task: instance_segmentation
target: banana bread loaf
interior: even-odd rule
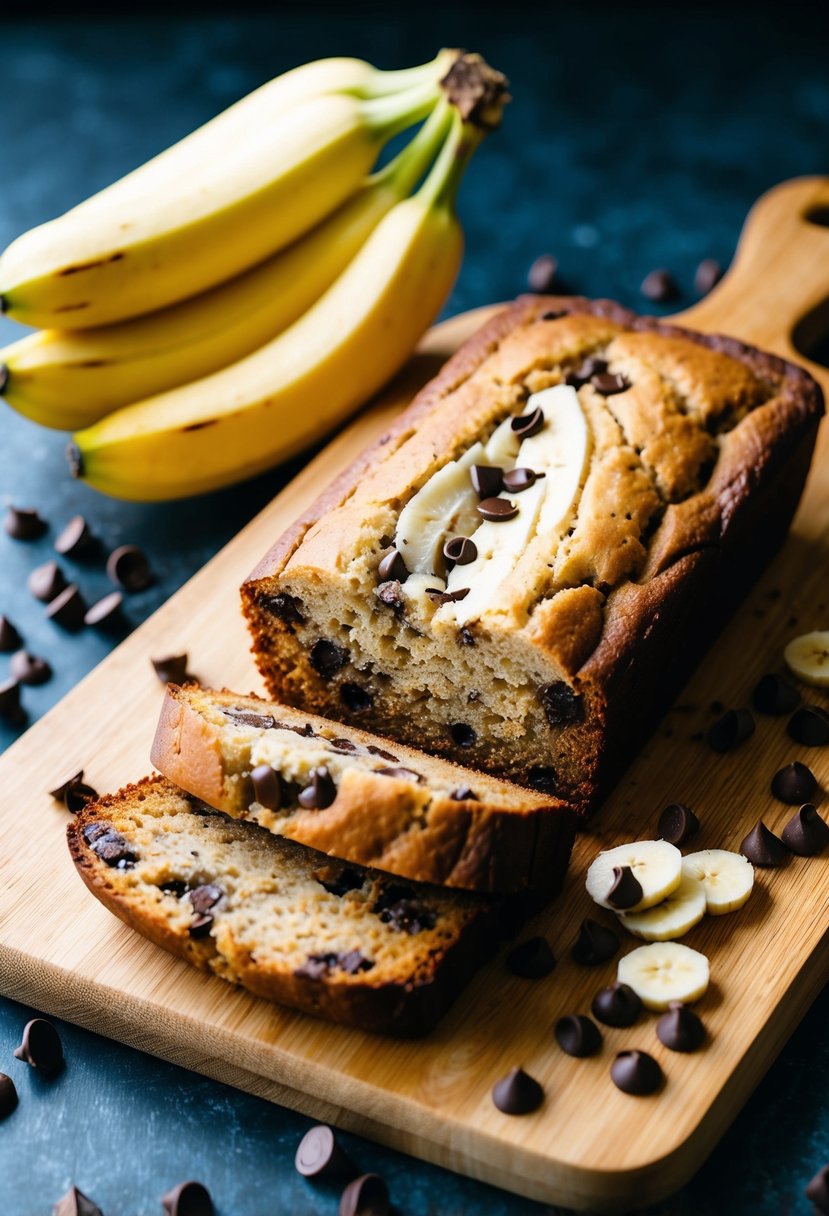
[[[567,807],[553,799],[431,757],[380,738],[284,706],[232,693],[169,685],[167,689],[151,755],[152,762],[168,779],[214,808],[331,855],[410,879],[487,892],[532,891],[547,898],[555,894],[563,879],[574,836],[574,816]]]
[[[805,371],[727,337],[702,335],[634,315],[610,302],[528,296],[502,311],[456,354],[379,441],[358,459],[275,545],[242,588],[259,667],[272,694],[283,701],[345,720],[568,800],[584,811],[617,773],[708,641],[784,537],[804,485],[823,405],[819,388]]]

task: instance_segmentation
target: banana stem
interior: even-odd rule
[[[442,99],[406,147],[392,160],[369,179],[371,184],[389,185],[402,197],[409,195],[433,161],[436,154],[446,138],[452,123],[452,107]]]
[[[385,142],[426,117],[444,95],[440,83],[436,77],[424,81],[402,92],[385,97],[377,98],[362,103],[362,112],[365,123],[378,139]]]
[[[416,196],[427,209],[438,208],[453,209],[459,185],[469,161],[486,134],[485,130],[471,122],[464,122],[459,113],[454,111],[451,131],[442,148],[435,163]]]
[[[369,82],[354,89],[355,95],[366,100],[383,97],[406,90],[425,81],[439,81],[449,70],[460,53],[456,50],[442,49],[432,61],[411,68],[385,71],[378,68]]]

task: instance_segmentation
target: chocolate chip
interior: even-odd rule
[[[469,588],[459,589],[453,592],[448,592],[442,591],[438,588],[426,588],[425,593],[437,607],[443,606],[444,604],[458,602],[462,601],[469,593]]]
[[[583,1058],[598,1054],[602,1045],[602,1035],[595,1023],[588,1017],[581,1015],[568,1015],[557,1019],[554,1031],[557,1042],[565,1053],[574,1057]]]
[[[215,919],[211,913],[202,913],[195,916],[188,926],[188,932],[190,937],[195,940],[201,940],[209,936]]]
[[[466,786],[456,788],[450,792],[449,797],[451,800],[458,801],[479,800],[478,797],[470,787]]]
[[[514,975],[529,979],[540,979],[550,974],[556,965],[556,959],[547,939],[541,936],[537,936],[528,939],[514,947],[507,955],[505,961],[506,968]]]
[[[540,319],[543,321],[551,321],[559,319],[567,315],[567,310],[563,309],[558,310],[549,310],[542,314]]]
[[[0,1073],[0,1122],[8,1117],[15,1109],[18,1103],[18,1096],[13,1080],[5,1074]]]
[[[279,593],[272,596],[265,597],[264,602],[265,606],[270,613],[287,624],[301,624],[305,622],[299,607],[300,601],[295,597],[285,593]]]
[[[318,880],[328,893],[340,897],[352,890],[360,889],[364,885],[365,875],[352,867],[345,867],[334,878],[327,880],[318,876]]]
[[[382,768],[374,770],[375,774],[416,783],[423,783],[425,779],[419,774],[413,770],[402,766]]]
[[[511,421],[511,431],[522,440],[533,436],[541,431],[545,424],[545,416],[543,411],[539,406],[528,413],[513,417]]]
[[[769,673],[762,676],[754,688],[752,694],[752,705],[757,712],[772,716],[781,716],[792,712],[800,704],[801,698],[800,694],[796,688],[782,677],[774,673]]]
[[[805,1195],[819,1212],[825,1216],[829,1216],[829,1164],[820,1169],[805,1188]]]
[[[677,846],[683,843],[697,832],[700,826],[699,820],[692,810],[686,805],[681,803],[672,803],[665,807],[660,816],[658,826],[658,838]]]
[[[631,867],[627,866],[614,866],[613,871],[613,881],[607,896],[607,901],[613,909],[624,910],[632,908],[639,904],[643,896],[643,890]]]
[[[72,785],[81,781],[84,775],[84,770],[80,770],[60,785],[49,791],[50,796],[56,801],[63,802],[68,788]]]
[[[564,380],[567,385],[578,389],[592,380],[594,376],[603,374],[607,371],[608,365],[606,361],[595,356],[590,356],[579,367],[568,374]]]
[[[337,964],[338,968],[347,974],[355,974],[370,970],[374,967],[374,963],[364,957],[360,951],[356,949],[346,953],[341,953],[337,955]]]
[[[472,646],[476,645],[476,641],[474,633],[467,627],[462,627],[458,633],[458,644],[465,646]],[[473,693],[469,693],[469,699],[473,699]]]
[[[332,1129],[326,1125],[318,1125],[311,1128],[303,1137],[298,1146],[295,1157],[295,1169],[304,1177],[314,1178],[335,1176],[353,1173],[353,1166],[339,1145]]]
[[[188,898],[195,912],[200,915],[208,913],[224,898],[225,892],[219,885],[212,883],[206,883],[191,889],[188,893]]]
[[[311,647],[309,658],[312,667],[322,678],[330,678],[340,670],[348,663],[349,657],[348,652],[327,639],[320,639]]]
[[[508,499],[496,497],[491,497],[483,500],[477,505],[477,510],[483,519],[493,522],[504,522],[515,517],[519,511],[519,507]]]
[[[527,771],[526,784],[542,793],[553,795],[557,793],[557,778],[555,770],[551,767],[545,766],[532,766]]]
[[[369,744],[366,749],[370,754],[378,756],[378,757],[394,763],[398,763],[398,757],[386,750],[376,745]]]
[[[503,469],[498,466],[474,465],[470,471],[470,479],[476,493],[483,499],[497,496],[503,488]]]
[[[395,929],[414,935],[425,929],[433,929],[435,924],[435,914],[417,896],[413,888],[398,884],[390,884],[381,890],[372,907],[372,911],[385,923],[391,924]]]
[[[281,775],[268,764],[262,764],[257,766],[251,771],[251,778],[256,800],[265,808],[275,812],[281,808],[283,791]]]
[[[64,1067],[64,1056],[60,1037],[54,1025],[48,1019],[36,1018],[27,1023],[24,1029],[21,1044],[14,1051],[15,1058],[25,1062],[48,1078],[55,1077]]]
[[[50,603],[61,592],[67,587],[67,581],[62,571],[55,561],[50,560],[34,569],[30,574],[27,580],[27,588],[34,597],[44,603]]]
[[[308,785],[298,794],[298,800],[301,806],[307,809],[325,809],[333,803],[337,795],[336,786],[326,767],[322,766],[310,770]]]
[[[641,1014],[643,1008],[641,1000],[636,992],[626,984],[617,981],[600,990],[593,999],[591,1009],[597,1019],[607,1025],[619,1028],[625,1028],[634,1024]]]
[[[513,1068],[496,1083],[492,1090],[492,1099],[497,1109],[506,1114],[517,1115],[530,1113],[539,1108],[544,1099],[544,1091],[539,1083],[520,1068]]]
[[[4,523],[4,528],[7,534],[14,539],[24,541],[30,541],[40,538],[46,531],[48,526],[35,509],[23,509],[9,506]]]
[[[632,386],[625,376],[619,373],[604,372],[592,376],[590,382],[595,391],[604,396],[615,395],[626,391]]]
[[[277,724],[273,716],[269,714],[261,714],[253,711],[232,707],[223,707],[222,712],[228,719],[237,724],[262,729],[274,729],[283,724]]]
[[[782,802],[792,805],[803,804],[810,801],[818,789],[818,782],[810,769],[798,760],[779,769],[772,779],[771,788],[772,794]]]
[[[24,684],[39,685],[48,681],[52,675],[52,669],[45,659],[33,655],[25,650],[20,650],[13,655],[10,661],[10,673],[13,678]]]
[[[783,842],[792,852],[802,856],[814,856],[821,852],[829,842],[829,826],[818,813],[814,805],[806,803],[798,810],[782,831],[781,836]]]
[[[661,1086],[663,1078],[661,1067],[655,1059],[646,1053],[636,1050],[626,1050],[618,1053],[611,1067],[611,1078],[616,1086],[625,1093],[637,1096],[646,1096],[654,1093]]]
[[[309,955],[305,963],[294,971],[294,975],[314,980],[321,980],[333,971],[339,968],[348,974],[354,974],[373,969],[375,963],[363,957],[358,949],[347,953],[322,953]]]
[[[213,1216],[214,1209],[211,1197],[206,1187],[197,1181],[189,1180],[179,1184],[164,1195],[161,1201],[166,1213],[170,1216]]]
[[[73,1185],[52,1208],[52,1216],[103,1216],[101,1209],[90,1199]]]
[[[390,607],[397,613],[401,613],[405,605],[404,598],[402,594],[400,581],[396,580],[392,580],[381,584],[377,587],[376,592],[377,597],[385,604]]]
[[[446,559],[459,566],[467,565],[475,561],[478,555],[477,547],[470,538],[463,536],[456,536],[446,541],[443,547],[443,554]]]
[[[694,283],[695,290],[698,296],[705,296],[717,285],[723,276],[724,271],[720,263],[711,257],[701,261],[695,270]]]
[[[125,838],[110,825],[102,822],[86,825],[83,831],[84,839],[94,853],[109,866],[121,869],[130,868],[138,858],[132,851]]]
[[[160,889],[164,892],[175,896],[179,898],[186,894],[187,890],[187,884],[182,880],[171,879],[160,884]]]
[[[719,753],[725,753],[734,749],[747,740],[755,732],[755,724],[753,716],[748,709],[741,708],[736,710],[729,710],[709,727],[706,738],[710,747]]]
[[[187,679],[188,654],[186,652],[176,655],[171,654],[160,658],[151,658],[151,663],[157,677],[162,684],[170,683],[180,685]]]
[[[667,269],[655,269],[648,274],[642,282],[640,288],[641,294],[651,301],[662,303],[667,303],[678,299],[680,293],[676,282]]]
[[[107,628],[117,623],[120,619],[123,597],[120,592],[115,591],[108,594],[97,601],[85,612],[84,622],[87,626]]]
[[[5,653],[9,653],[19,648],[22,644],[22,638],[18,631],[9,619],[5,616],[0,616],[0,652]]]
[[[378,1174],[365,1174],[358,1177],[348,1184],[342,1193],[339,1204],[339,1216],[389,1216],[390,1204],[388,1189],[384,1180]]]
[[[505,490],[512,493],[520,493],[527,489],[532,487],[539,478],[544,476],[544,474],[536,474],[532,469],[526,468],[516,468],[505,473],[503,479],[503,485]]]
[[[78,779],[66,783],[61,801],[62,800],[67,811],[72,814],[78,814],[83,811],[90,802],[94,802],[99,796],[97,790]]]
[[[11,725],[21,725],[27,720],[27,714],[21,703],[19,682],[13,678],[0,683],[0,720],[4,721]]]
[[[391,548],[381,560],[378,566],[378,574],[381,581],[397,580],[400,584],[405,581],[409,573],[402,556],[397,549]]]
[[[534,260],[528,271],[527,280],[529,290],[536,294],[549,294],[553,289],[558,269],[557,259],[551,254],[542,254]]]
[[[152,584],[152,575],[147,557],[141,549],[133,545],[125,545],[117,548],[109,555],[106,564],[106,570],[110,579],[125,590],[133,593],[142,591]]]
[[[554,681],[538,686],[537,695],[550,726],[569,724],[581,720],[582,714],[582,703],[581,698],[570,685],[563,681]]]
[[[680,1001],[672,1001],[669,1006],[669,1010],[658,1020],[656,1028],[657,1037],[664,1046],[675,1052],[688,1053],[696,1051],[705,1041],[706,1034],[704,1026],[700,1018]]]
[[[829,745],[829,714],[817,705],[806,705],[796,710],[787,725],[787,732],[792,739],[804,746],[811,747],[820,747]]]
[[[579,934],[571,949],[571,957],[578,964],[591,966],[603,963],[615,956],[620,946],[620,940],[614,932],[603,924],[589,918],[582,921]]]
[[[354,683],[346,682],[340,686],[340,696],[346,708],[355,713],[364,712],[371,708],[373,701],[371,694],[360,686]]]
[[[756,825],[742,841],[740,845],[740,852],[753,864],[762,867],[776,867],[784,864],[789,858],[789,852],[781,840],[768,829],[761,820]]]
[[[474,746],[477,738],[476,733],[472,727],[464,723],[455,723],[450,726],[450,733],[456,746],[464,748],[470,748]]]
[[[84,624],[87,608],[76,584],[71,584],[47,605],[45,616],[68,631],[78,631]]]
[[[54,548],[59,554],[76,558],[91,554],[97,547],[97,542],[91,531],[87,522],[81,515],[76,515],[70,519],[55,541]]]

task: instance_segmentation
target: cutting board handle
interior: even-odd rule
[[[829,393],[829,370],[805,358],[793,345],[792,336],[797,328],[800,345],[808,345],[829,333],[829,177],[805,177],[781,183],[759,198],[747,217],[732,266],[721,282],[708,296],[678,317],[679,322],[707,332],[722,331],[806,365]]]

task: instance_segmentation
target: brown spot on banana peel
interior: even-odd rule
[[[90,302],[75,303],[77,304],[65,305],[57,308],[53,311],[59,313],[81,310],[90,306]]]
[[[63,277],[86,271],[121,260],[126,256],[124,252],[119,251],[108,256],[97,259],[89,262],[66,267],[56,272],[56,277]]]
[[[185,426],[181,428],[183,433],[195,431],[214,425],[218,422],[218,419],[210,419]]]
[[[490,67],[480,55],[466,52],[459,52],[458,56],[440,83],[449,101],[457,110],[464,121],[488,130],[497,128],[500,124],[504,105],[510,100],[507,90],[509,82],[505,75]]]

